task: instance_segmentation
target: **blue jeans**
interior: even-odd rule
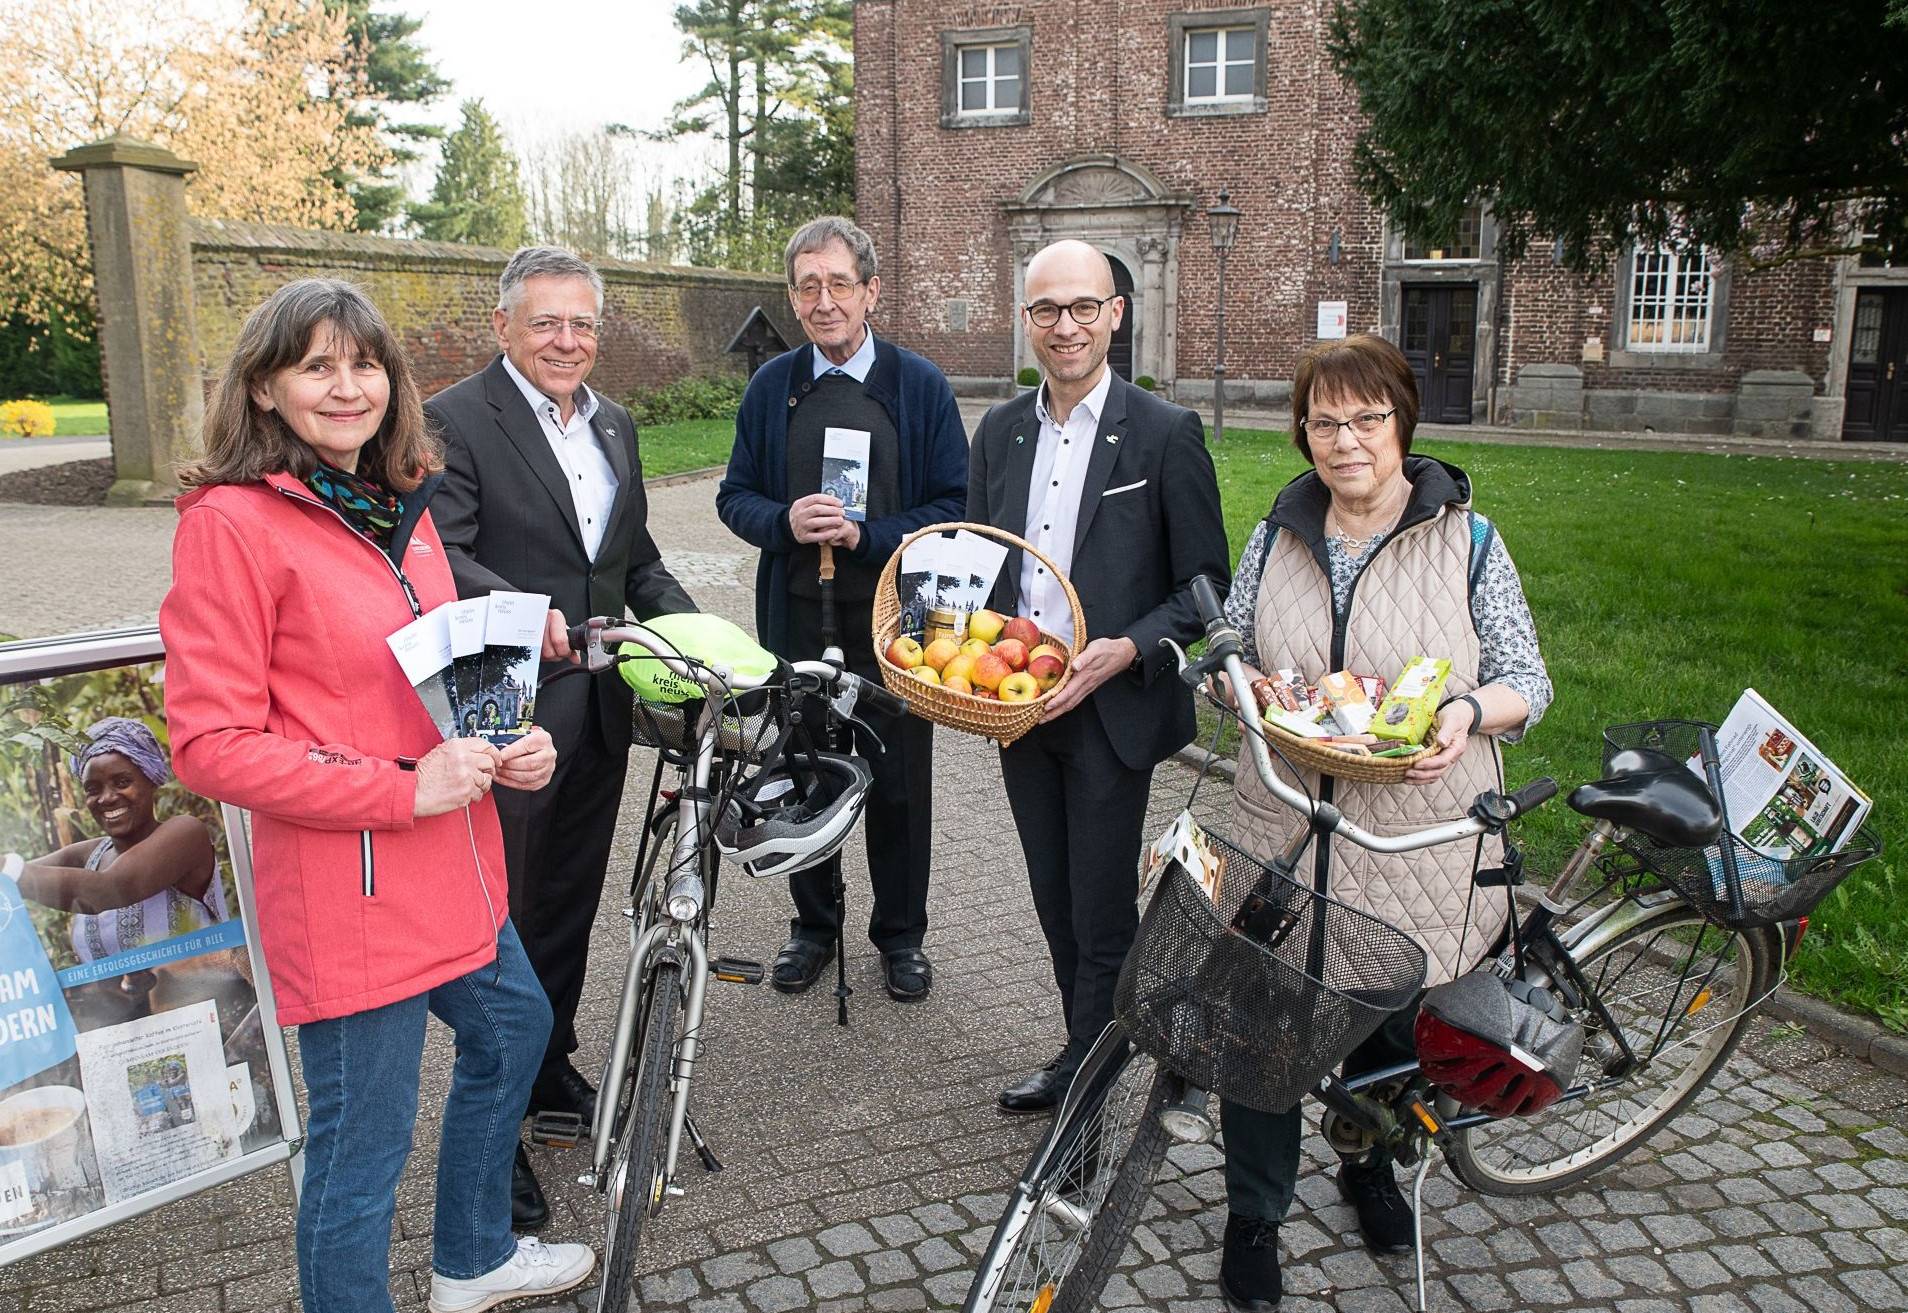
[[[512,1257],[510,1181],[518,1130],[551,1028],[551,1008],[509,920],[498,934],[496,961],[415,997],[368,1011],[299,1027],[299,1043],[310,1108],[297,1233],[300,1287],[305,1313],[383,1313],[393,1308],[388,1288],[390,1242],[398,1185],[415,1129],[427,1012],[435,1015],[453,1031],[457,1056],[442,1119],[433,1234],[433,1270],[462,1280],[490,1271]]]

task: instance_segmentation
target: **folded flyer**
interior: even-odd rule
[[[538,683],[538,669],[549,606],[549,596],[499,591],[489,594],[484,623],[484,645],[480,683],[474,700],[477,712],[476,732],[500,747],[516,741],[532,729]]]
[[[870,473],[870,457],[871,435],[870,431],[833,427],[825,428],[823,454],[821,491],[842,502],[844,518],[859,522],[866,522]]]
[[[440,733],[445,738],[455,737],[460,733],[444,678],[452,660],[451,638],[446,607],[439,607],[389,635],[386,641]]]
[[[445,678],[461,736],[476,736],[479,713],[488,597],[461,599],[441,607],[448,617],[452,661]]]
[[[1828,855],[1839,851],[1852,838],[1872,808],[1872,800],[1849,780],[1815,745],[1753,689],[1746,689],[1715,736],[1724,799],[1732,830],[1742,842],[1762,855],[1775,860]],[[1704,775],[1699,756],[1691,759],[1690,768]]]

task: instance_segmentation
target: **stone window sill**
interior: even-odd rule
[[[969,113],[942,116],[941,126],[946,129],[964,129],[1026,126],[1031,123],[1031,112],[1018,110],[1003,112]]]
[[[1606,363],[1609,367],[1618,368],[1669,371],[1681,370],[1700,371],[1718,371],[1726,368],[1723,354],[1719,351],[1686,353],[1664,352],[1644,352],[1620,349],[1611,351]]]
[[[1266,97],[1255,96],[1247,99],[1207,102],[1177,102],[1168,104],[1166,113],[1169,118],[1195,118],[1224,117],[1263,114],[1267,111]]]

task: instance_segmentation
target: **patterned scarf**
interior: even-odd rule
[[[404,514],[402,497],[371,478],[345,471],[321,461],[304,481],[318,497],[337,511],[353,529],[383,549],[388,551],[396,528]]]

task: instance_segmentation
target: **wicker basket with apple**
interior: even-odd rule
[[[1086,640],[1084,614],[1076,591],[1050,558],[1021,538],[992,526],[963,522],[927,526],[908,536],[885,564],[876,588],[872,621],[874,646],[885,685],[908,702],[911,711],[935,723],[1009,744],[1038,724],[1049,697],[1069,678],[1075,656]],[[1071,610],[1074,637],[1070,644],[1037,628],[1031,620],[980,610],[968,618],[968,635],[962,643],[942,638],[923,646],[916,637],[900,633],[902,607],[896,584],[902,555],[920,537],[963,529],[985,536],[1036,557],[1059,580]]]

